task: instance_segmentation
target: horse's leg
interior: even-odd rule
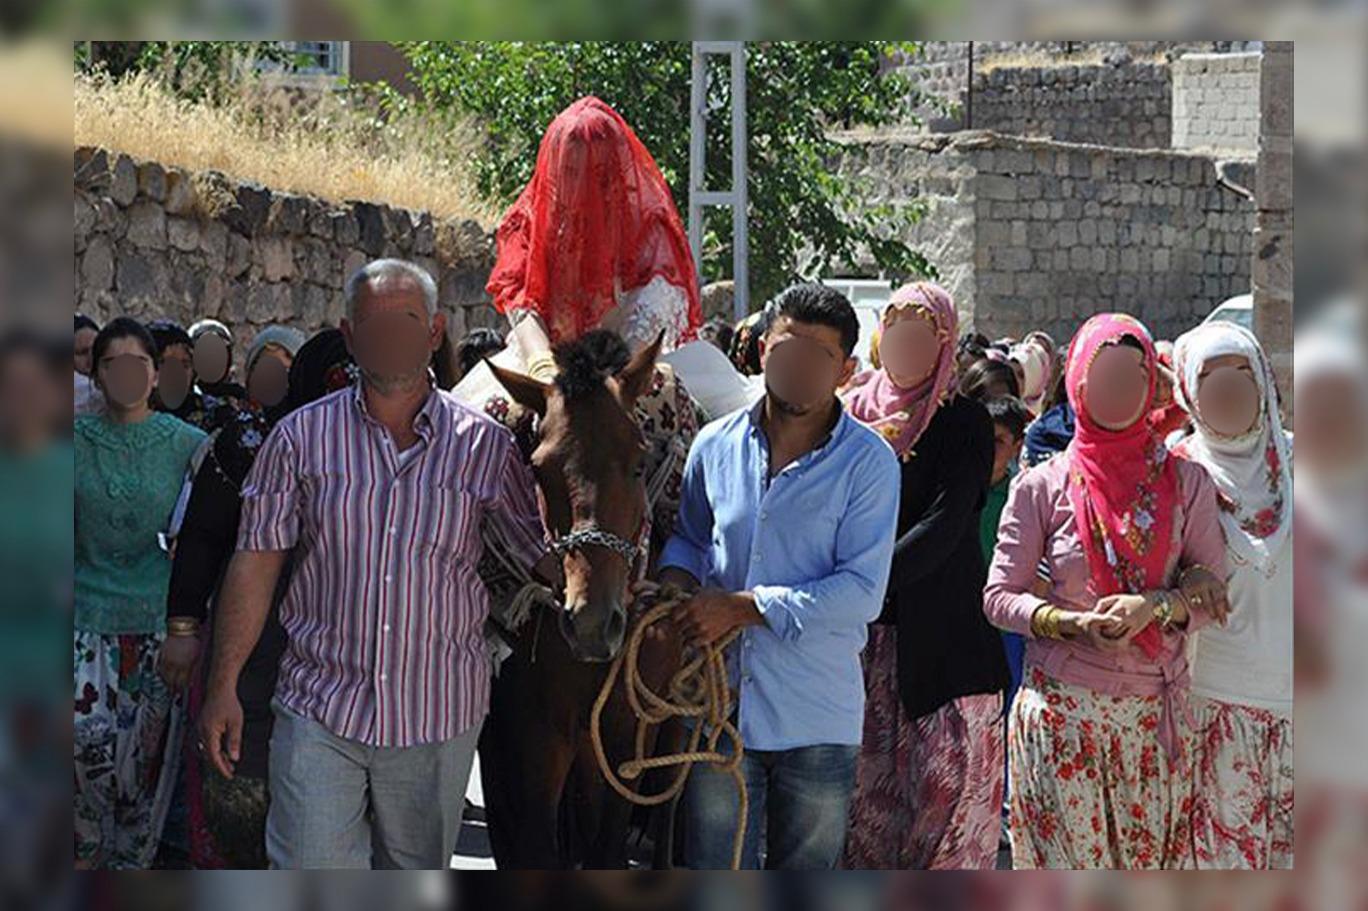
[[[660,806],[653,815],[651,828],[653,839],[652,868],[659,870],[674,869],[677,865],[675,856],[677,840],[679,795]],[[659,754],[682,752],[687,738],[687,731],[676,719],[663,724],[657,735],[656,748]],[[665,769],[657,772],[651,783],[662,788],[667,787],[674,781],[674,769]]]
[[[544,619],[539,630],[534,616],[514,645],[514,652],[504,660],[491,692],[491,710],[481,742],[481,769],[485,788],[491,844],[497,866],[502,869],[552,869],[564,866],[560,851],[559,802],[573,755],[573,741],[566,730],[567,698],[556,679],[569,652],[562,644],[563,658],[557,653],[558,633]]]
[[[515,859],[517,809],[515,789],[519,780],[515,763],[517,759],[512,725],[517,723],[516,698],[517,673],[512,667],[515,660],[511,657],[505,661],[500,673],[492,682],[490,711],[481,734],[479,745],[480,771],[485,804],[487,831],[496,868],[511,867]]]
[[[528,725],[519,749],[526,751],[539,751],[539,755],[523,765],[523,770],[531,774],[523,780],[522,810],[520,814],[513,869],[559,869],[568,866],[562,847],[560,808],[562,797],[574,758],[573,746],[569,740],[550,728],[542,725]]]
[[[575,757],[576,732],[587,717],[586,675],[594,671],[595,666],[577,662],[553,624],[544,622],[535,649],[535,660],[527,664],[527,683],[522,689],[526,710],[515,720],[521,791],[516,867],[551,870],[571,866],[574,859],[566,847],[562,829],[562,805]]]
[[[573,771],[575,802],[580,840],[584,850],[583,865],[586,869],[625,869],[627,865],[627,844],[633,805],[623,798],[605,782],[587,732],[580,740]],[[630,738],[624,743],[615,743],[605,732],[605,751],[614,766],[631,754],[632,746]]]
[[[598,808],[591,838],[587,839],[586,866],[603,869],[619,869],[626,866],[628,858],[627,843],[635,805],[621,796],[604,780],[587,731],[581,739],[576,769],[579,786],[588,792],[589,804]],[[601,722],[604,751],[614,772],[622,761],[634,755],[638,722],[625,696],[620,678],[605,706]],[[666,694],[668,680],[678,667],[680,656],[679,642],[671,635],[664,640],[644,640],[639,655],[639,665],[643,682],[656,693]],[[673,784],[678,773],[677,766],[649,772],[627,785],[644,794],[658,793]],[[657,754],[657,741],[662,729],[652,728],[647,731],[643,754],[649,757]],[[651,832],[662,807],[647,810],[649,819],[646,830]],[[666,749],[672,753],[680,749],[667,734]],[[665,728],[674,729],[677,725],[667,724]]]

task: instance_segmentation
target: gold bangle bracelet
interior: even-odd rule
[[[193,636],[198,635],[200,628],[200,622],[197,618],[181,617],[174,617],[167,620],[167,634],[171,636]]]
[[[1058,607],[1049,604],[1040,606],[1033,614],[1031,620],[1031,631],[1036,638],[1047,639],[1060,639],[1060,619],[1062,612]]]
[[[527,363],[526,368],[527,375],[544,382],[552,381],[558,372],[554,357],[551,353],[540,353],[530,358]]]
[[[1213,569],[1203,564],[1197,563],[1184,568],[1180,573],[1178,581],[1180,587],[1186,584],[1187,577],[1191,573],[1198,570],[1203,570],[1219,580],[1220,576]]]

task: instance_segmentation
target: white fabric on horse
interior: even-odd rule
[[[662,356],[660,360],[673,368],[709,421],[754,403],[764,392],[763,376],[747,377],[738,372],[724,353],[714,345],[705,341],[694,341]]]

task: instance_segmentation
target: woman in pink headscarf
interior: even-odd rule
[[[1018,475],[1004,510],[984,598],[984,613],[998,627],[1027,636],[1023,681],[1008,718],[1012,852],[1014,868],[1176,869],[1193,865],[1191,750],[1187,637],[1226,614],[1226,557],[1215,487],[1202,467],[1170,456],[1147,417],[1154,402],[1157,360],[1150,334],[1137,320],[1121,314],[1100,314],[1083,324],[1070,346],[1064,379],[1077,426],[1066,451]],[[1038,570],[1043,565],[1050,581],[1039,589]]]
[[[902,467],[898,532],[884,612],[872,627],[864,655],[866,710],[844,865],[849,868],[992,868],[997,851],[1003,784],[1002,699],[1010,680],[1000,637],[981,614],[985,565],[977,535],[994,456],[993,425],[983,405],[956,393],[956,312],[950,295],[936,283],[918,282],[898,289],[882,316],[872,356],[877,368],[857,376],[843,398],[852,415],[880,431],[898,454]]]

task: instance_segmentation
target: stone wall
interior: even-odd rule
[[[1169,146],[1171,113],[1168,66],[1185,54],[1216,56],[1258,51],[1259,41],[1124,42],[1040,41],[960,41],[956,42],[922,42],[919,54],[894,62],[914,69],[918,91],[942,102],[941,106],[925,100],[914,108],[928,130],[941,133],[973,128],[1111,145],[1156,148]],[[1033,70],[1049,81],[1030,82]],[[1003,73],[996,83],[990,76],[995,68]],[[1117,112],[1109,121],[1099,108]],[[1140,119],[1130,120],[1138,107]],[[970,98],[971,68],[974,91]]]
[[[1293,351],[1295,214],[1294,209],[1294,139],[1293,42],[1271,41],[1260,61],[1260,106],[1256,192],[1258,209],[1252,241],[1252,288],[1255,331],[1267,351],[1284,395],[1284,407],[1291,410],[1294,357]]]
[[[332,203],[233,180],[219,172],[189,172],[99,149],[82,148],[75,151],[74,223],[76,308],[101,322],[122,314],[141,319],[170,318],[186,324],[205,316],[219,318],[232,329],[241,352],[257,329],[279,322],[310,332],[339,324],[344,308],[342,288],[346,275],[370,260],[384,255],[411,259],[429,270],[438,281],[440,306],[447,312],[453,341],[473,326],[498,324],[502,318],[492,309],[483,288],[494,259],[490,230],[476,222],[439,222],[428,214],[359,201]]]
[[[1167,64],[1139,63],[1123,65],[1000,67],[974,75],[971,127],[1008,134],[1045,137],[1068,141],[1137,148],[1167,148],[1170,144],[1171,96]]]
[[[917,56],[899,62],[914,69],[916,86],[927,101],[914,107],[915,114],[929,130],[936,132],[955,131],[963,128],[963,112],[969,80],[968,42],[923,42]],[[939,100],[940,104],[930,103],[934,99]]]
[[[1259,121],[1259,81],[1260,54],[1189,54],[1173,63],[1173,147],[1178,148],[1238,149],[1251,151],[1257,148]]]
[[[958,301],[963,321],[994,337],[1042,328],[1064,341],[1089,314],[1120,309],[1140,317],[1161,337],[1171,337],[1194,324],[1227,297],[1249,291],[1253,203],[1221,183],[1221,174],[1243,186],[1253,186],[1253,159],[1221,161],[1205,154],[1167,150],[1132,150],[1006,136],[977,130],[939,136],[905,130],[843,135],[842,141],[861,145],[867,154],[849,159],[861,173],[850,175],[875,187],[870,202],[906,204],[920,195],[929,207],[927,217],[902,237],[927,254]]]

